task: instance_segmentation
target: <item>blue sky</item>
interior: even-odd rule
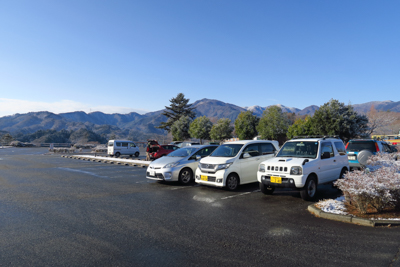
[[[192,102],[203,98],[216,99],[243,107],[255,105],[264,106],[278,104],[301,109],[311,105],[321,105],[333,98],[345,103],[359,104],[371,101],[400,100],[400,1],[267,1],[203,0],[161,1],[47,0],[3,0],[0,6],[0,116],[31,111],[48,110],[56,113],[80,110],[127,113],[131,111],[147,112],[159,110],[170,104],[169,100],[181,92]]]

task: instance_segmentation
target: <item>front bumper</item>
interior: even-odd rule
[[[178,181],[179,179],[179,173],[180,169],[170,168],[166,169],[162,168],[158,169],[152,169],[148,168],[146,171],[146,178],[148,179],[160,181]],[[151,172],[154,171],[154,174]]]
[[[305,184],[306,177],[304,175],[298,176],[290,175],[292,176],[285,175],[262,173],[258,172],[257,177],[259,182],[264,184],[265,185],[277,188],[289,188],[296,189],[303,188]],[[281,181],[279,182],[271,182],[271,176],[277,177],[281,177]]]
[[[212,186],[219,187],[224,187],[225,185],[225,172],[224,170],[220,170],[214,173],[203,173],[198,167],[195,174],[195,182],[199,184]]]

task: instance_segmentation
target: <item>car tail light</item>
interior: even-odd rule
[[[349,143],[350,142],[348,142],[345,147],[346,151],[347,150]]]
[[[377,142],[375,142],[376,152],[379,152],[380,150]]]

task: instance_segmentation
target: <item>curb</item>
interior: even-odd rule
[[[374,227],[379,226],[400,226],[400,220],[382,220],[368,219],[355,217],[351,215],[344,215],[325,212],[316,207],[315,204],[312,204],[308,206],[308,211],[318,217],[342,222],[357,224],[358,225]]]
[[[102,158],[95,158],[82,156],[72,155],[61,155],[61,157],[68,158],[83,160],[95,162],[107,163],[110,164],[121,165],[126,166],[141,167],[143,168],[148,167],[149,163],[145,162],[140,162],[140,163],[136,161],[135,162],[119,161],[115,159],[111,160],[112,159]]]

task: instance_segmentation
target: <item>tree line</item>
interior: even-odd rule
[[[252,139],[258,135],[261,139],[279,140],[281,143],[296,136],[327,135],[336,135],[346,142],[353,138],[370,136],[383,123],[379,118],[383,117],[388,118],[380,113],[378,117],[373,107],[367,115],[357,113],[351,105],[346,105],[336,100],[332,99],[323,105],[315,112],[313,116],[298,116],[293,113],[284,113],[280,107],[276,106],[271,106],[266,109],[260,119],[250,111],[241,112],[233,124],[228,118],[220,119],[214,124],[205,116],[195,118],[196,115],[192,106],[188,104],[189,100],[185,98],[184,94],[180,93],[175,97],[170,100],[171,103],[162,114],[168,118],[167,122],[163,122],[158,128],[166,130],[173,135],[173,141],[182,141],[191,138],[196,138],[202,140],[223,140],[231,138],[234,135],[243,140]],[[386,124],[395,121],[393,120],[385,120]]]

